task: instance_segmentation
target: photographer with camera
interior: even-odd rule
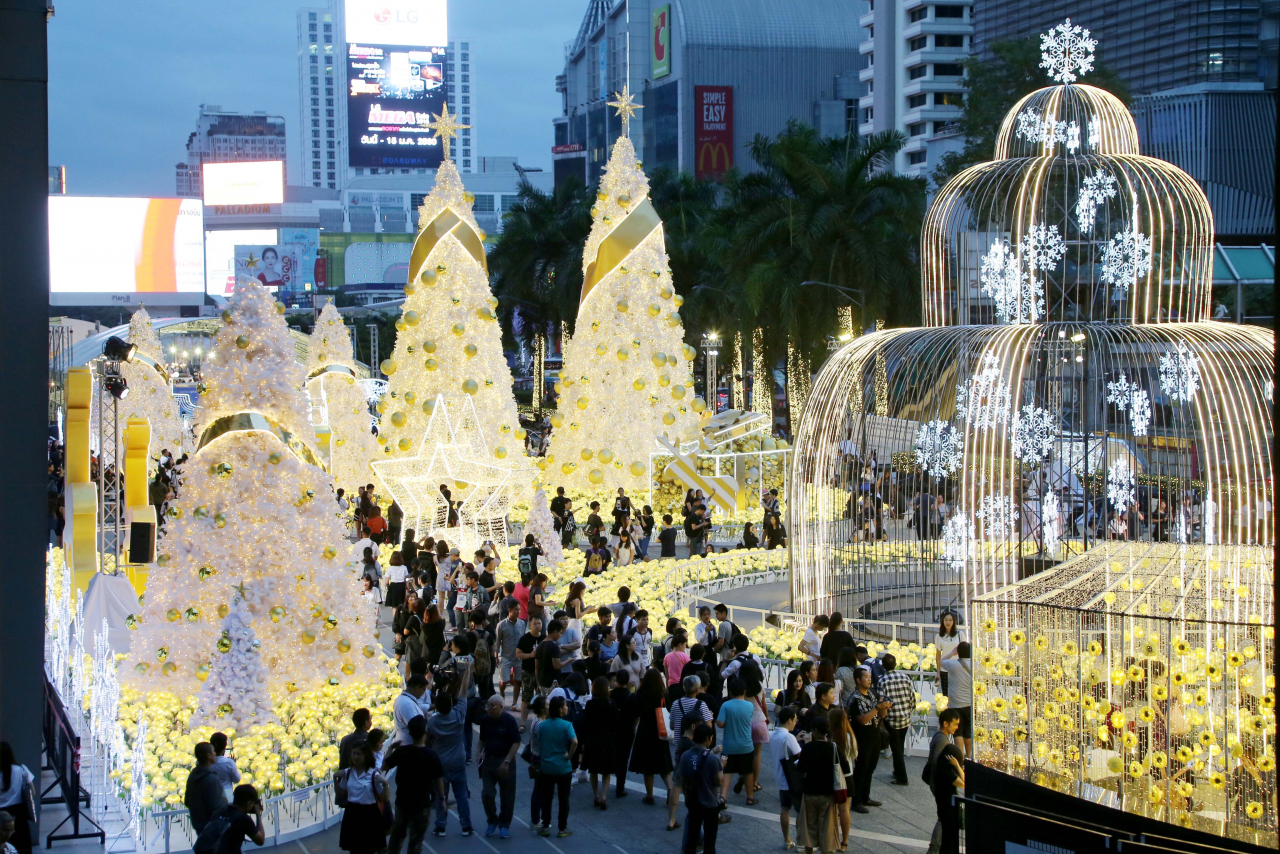
[[[255,786],[244,784],[236,787],[233,793],[233,803],[224,807],[213,815],[204,826],[193,846],[195,854],[241,854],[243,842],[247,837],[260,847],[265,844],[265,831],[262,820],[263,806]]]

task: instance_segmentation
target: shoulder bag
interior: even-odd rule
[[[655,709],[655,714],[658,737],[660,741],[669,742],[671,739],[671,722],[670,713],[665,704],[665,700],[663,700],[660,706]]]

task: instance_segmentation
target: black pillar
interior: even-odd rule
[[[0,420],[1,477],[7,494],[4,543],[0,567],[0,738],[12,744],[18,759],[39,777],[43,672],[44,556],[47,539],[46,464],[48,373],[48,239],[47,235],[48,163],[46,0],[8,0],[0,5],[0,302],[5,312],[0,344],[4,415]]]

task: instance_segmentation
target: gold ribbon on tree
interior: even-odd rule
[[[133,358],[152,367],[168,385],[171,381],[170,376],[166,369],[158,362],[150,357],[139,352],[135,351]]]
[[[580,302],[581,306],[593,288],[625,260],[627,256],[662,223],[647,196],[629,212],[597,247],[595,255],[589,262],[585,274]]]
[[[327,373],[337,373],[346,375],[354,379],[356,374],[351,368],[338,364],[329,364],[312,371],[307,378],[308,382]]]
[[[313,449],[282,426],[278,421],[256,412],[241,412],[217,418],[202,432],[196,454],[217,439],[235,432],[261,432],[273,435],[301,461],[319,468],[327,472],[329,468]]]
[[[409,268],[409,282],[415,282],[420,274],[422,267],[436,245],[447,235],[451,234],[456,238],[487,274],[487,260],[481,236],[472,225],[449,208],[445,208],[425,226],[420,229],[413,246]]]

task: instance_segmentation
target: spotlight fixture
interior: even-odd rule
[[[104,343],[103,354],[105,358],[112,361],[131,362],[137,349],[137,345],[126,342],[117,336],[112,336]]]
[[[129,390],[127,381],[124,377],[116,376],[109,376],[104,379],[104,387],[112,396],[118,400],[123,400],[128,396]]]

